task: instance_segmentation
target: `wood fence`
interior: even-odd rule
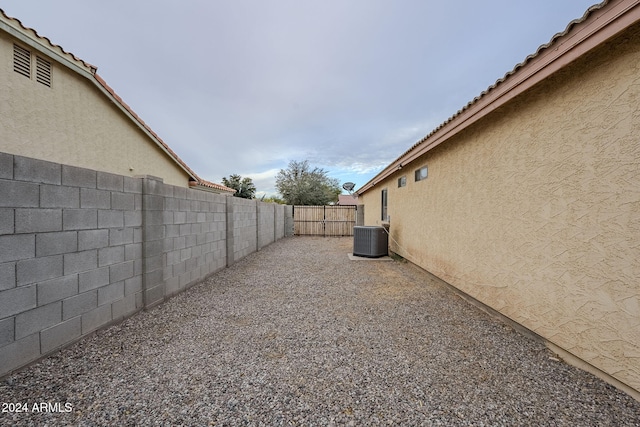
[[[356,222],[357,206],[294,206],[293,210],[294,230],[294,235],[334,236],[353,236],[353,228]]]

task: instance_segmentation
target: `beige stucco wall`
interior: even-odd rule
[[[89,80],[53,61],[53,81],[51,89],[13,71],[13,39],[6,33],[0,31],[0,80],[2,84],[0,95],[0,152],[14,154],[128,176],[146,175],[161,176],[166,184],[188,187],[188,174],[173,161],[96,87]],[[28,48],[32,53],[32,68],[34,68],[34,49]]]
[[[364,194],[366,225],[380,224],[380,191],[387,187],[392,250],[639,392],[640,386],[640,27],[601,49],[504,106],[458,136],[437,147]],[[413,182],[414,169],[427,164],[430,173],[426,181]],[[397,188],[397,177],[407,175],[407,187]]]

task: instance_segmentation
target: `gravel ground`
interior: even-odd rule
[[[541,344],[522,335],[469,304],[416,266],[401,262],[359,262],[347,260],[353,241],[349,238],[294,238],[283,239],[248,257],[151,311],[140,313],[122,323],[106,329],[22,371],[0,380],[1,402],[28,404],[28,412],[0,413],[0,425],[230,425],[433,425],[640,426],[640,403],[597,378],[561,362]],[[56,412],[34,412],[33,404],[48,403]]]

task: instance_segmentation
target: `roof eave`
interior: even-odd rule
[[[597,46],[605,42],[640,20],[640,2],[635,1],[615,0],[595,5],[587,11],[582,19],[571,22],[563,33],[556,34],[549,43],[540,47],[535,54],[529,56],[521,63],[441,125],[413,146],[358,190],[357,194],[363,194],[379,182],[387,178],[396,171],[452,137],[489,114],[498,108],[571,63]]]

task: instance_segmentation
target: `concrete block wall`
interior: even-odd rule
[[[150,176],[133,178],[0,153],[0,376],[29,363],[106,325],[123,319],[142,309],[152,307],[230,264],[280,238],[287,236],[290,208],[164,184],[162,179]]]
[[[233,225],[234,240],[233,249],[233,262],[241,259],[249,254],[258,250],[258,220],[257,222],[258,209],[257,202],[254,200],[235,198],[231,200],[233,204],[233,217],[232,215]]]
[[[128,316],[142,307],[142,182],[137,179],[0,153],[0,333],[0,375],[34,360],[108,323]]]

